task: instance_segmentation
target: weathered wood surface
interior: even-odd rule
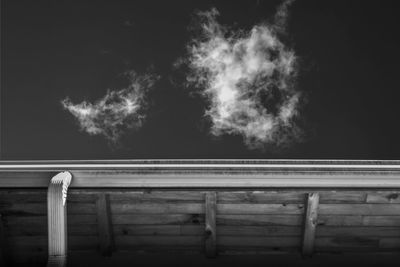
[[[345,236],[364,237],[368,236],[373,237],[391,237],[400,238],[400,224],[396,227],[389,227],[381,226],[377,227],[371,226],[352,226],[348,227],[338,226],[318,226],[316,230],[316,234],[318,237],[322,237],[337,236],[335,237]]]
[[[182,214],[191,214],[195,213],[200,214],[205,214],[205,205],[198,203],[166,204],[152,203],[150,204],[136,203],[113,203],[111,206],[111,210],[113,214],[148,214],[152,213],[157,214],[167,213]],[[290,204],[286,205],[282,204],[217,204],[216,207],[218,214],[302,214],[304,206],[301,204]],[[82,206],[79,208],[83,209],[87,207]],[[90,209],[90,206],[86,208]]]
[[[305,256],[311,256],[314,250],[314,244],[316,228],[317,224],[319,204],[319,193],[308,193],[306,200],[306,208],[304,220],[304,226],[302,245],[302,254]]]
[[[234,190],[226,191],[217,190],[219,195],[219,199],[218,203],[222,204],[227,203],[240,203],[244,204],[248,203],[261,204],[303,204],[305,194],[312,192],[318,192],[320,195],[320,204],[361,203],[400,203],[400,190],[396,191],[392,190],[375,190],[365,189],[357,191],[353,190],[303,189],[299,188],[290,190],[286,189],[274,190]],[[81,203],[89,202],[94,203],[99,193],[109,193],[111,201],[136,203],[137,202],[149,202],[166,203],[170,202],[195,203],[204,203],[204,195],[206,191],[198,190],[194,189],[189,191],[183,190],[169,190],[151,189],[147,190],[137,189],[72,189],[69,189],[68,203],[76,202]],[[21,190],[9,189],[0,189],[0,203],[29,203],[46,202],[46,190],[40,189],[25,189]]]
[[[115,236],[115,248],[119,250],[152,251],[181,251],[204,252],[206,216],[206,192],[218,192],[218,201],[216,205],[216,251],[223,253],[261,253],[285,251],[298,251],[302,244],[302,233],[306,203],[304,201],[307,192],[319,193],[318,224],[316,229],[314,247],[316,252],[330,252],[353,251],[380,252],[396,251],[400,250],[400,202],[396,197],[400,192],[392,189],[381,190],[303,189],[261,190],[255,191],[251,189],[229,190],[214,190],[196,189],[184,191],[175,189],[171,190],[111,189],[70,189],[67,201],[68,249],[75,250],[97,250],[102,243],[99,229],[102,213],[98,213],[98,196],[104,194],[109,194],[110,216],[112,222],[109,226]],[[45,190],[0,190],[0,213],[4,214],[4,226],[13,256],[32,260],[44,258],[47,250],[46,195]]]
[[[97,206],[98,230],[100,245],[100,251],[102,255],[107,256],[111,256],[114,249],[114,241],[112,225],[112,221],[110,207],[109,198],[107,194],[102,193],[98,195]]]
[[[217,196],[216,192],[207,192],[205,198],[205,253],[207,257],[211,258],[215,258],[217,254],[217,229],[216,225],[217,203]]]
[[[204,226],[200,225],[115,225],[114,227],[115,235],[153,235],[157,236],[164,235],[179,235],[204,236]],[[300,236],[302,231],[301,227],[269,226],[228,226],[218,225],[218,236]]]

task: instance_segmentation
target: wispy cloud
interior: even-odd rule
[[[265,23],[253,26],[250,31],[239,30],[235,31],[231,30],[217,22],[218,10],[214,8],[206,12],[199,12],[197,16],[201,31],[200,35],[195,37],[188,46],[189,55],[187,61],[191,71],[187,78],[188,85],[195,86],[210,103],[205,113],[212,123],[211,133],[216,136],[227,134],[242,135],[246,144],[250,148],[264,148],[268,145],[282,146],[288,144],[289,140],[298,138],[299,129],[293,121],[299,114],[298,110],[300,97],[300,93],[295,90],[296,69],[297,65],[295,52],[287,47],[279,38],[285,31],[285,27],[288,14],[288,7],[294,1],[290,0],[284,2],[277,10],[274,22],[270,24]]]
[[[81,130],[91,135],[103,135],[111,144],[116,144],[121,136],[126,130],[133,129],[137,129],[141,127],[146,117],[145,111],[147,106],[146,97],[147,91],[151,89],[158,78],[156,75],[138,75],[134,70],[126,73],[129,83],[128,87],[118,90],[108,90],[105,96],[93,103],[84,101],[75,105],[68,97],[61,101],[62,106],[76,118],[80,126]]]

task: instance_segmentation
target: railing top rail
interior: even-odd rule
[[[59,161],[0,161],[0,187],[47,187],[48,183],[55,172],[64,171],[70,171],[74,178],[70,188],[90,187],[94,188],[121,187],[144,188],[221,188],[235,188],[252,187],[256,188],[275,187],[283,188],[292,187],[323,187],[400,188],[400,161],[360,160],[281,160],[276,160],[113,160]]]
[[[129,166],[129,165],[154,164],[164,165],[167,164],[178,165],[195,164],[199,165],[216,164],[237,164],[250,165],[248,164],[267,165],[279,164],[288,165],[296,164],[307,165],[400,165],[400,160],[357,160],[335,159],[151,159],[141,160],[134,159],[132,160],[0,160],[0,169],[2,165],[84,165],[88,164],[93,165],[110,165],[119,164]]]

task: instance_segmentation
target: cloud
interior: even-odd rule
[[[75,105],[68,97],[61,101],[63,108],[71,113],[77,120],[80,126],[81,130],[91,135],[103,135],[111,144],[116,144],[121,136],[126,130],[133,129],[137,129],[141,127],[146,117],[145,111],[147,106],[146,101],[146,92],[151,89],[158,78],[156,75],[139,75],[133,71],[125,73],[129,81],[129,86],[120,90],[108,90],[105,96],[93,103],[85,101]]]
[[[258,148],[262,149],[269,145],[283,146],[288,144],[291,140],[299,139],[300,131],[294,120],[299,116],[298,110],[301,97],[300,93],[296,91],[295,84],[297,64],[297,58],[294,51],[288,48],[279,38],[285,31],[285,26],[288,14],[288,7],[293,1],[284,1],[277,11],[274,22],[270,25],[265,23],[254,25],[250,31],[239,30],[235,31],[231,30],[217,22],[218,10],[214,8],[206,12],[198,12],[197,17],[200,28],[200,35],[196,36],[188,46],[188,56],[187,61],[190,71],[187,78],[188,85],[195,86],[210,103],[204,114],[212,122],[211,133],[216,136],[225,134],[242,135],[245,143],[251,149]]]

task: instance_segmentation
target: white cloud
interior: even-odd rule
[[[298,110],[300,95],[294,88],[294,83],[296,76],[296,56],[293,50],[286,47],[279,37],[284,31],[290,0],[285,2],[279,7],[272,25],[264,24],[254,25],[250,31],[239,30],[235,32],[220,24],[216,20],[219,13],[215,8],[207,12],[199,12],[198,17],[202,35],[196,37],[188,47],[189,54],[188,63],[191,71],[187,79],[188,83],[197,87],[210,104],[204,113],[212,122],[211,133],[216,136],[227,134],[242,135],[246,144],[250,148],[263,148],[267,145],[273,144],[278,146],[286,144],[289,140],[297,137],[298,129],[293,120],[298,114]]]
[[[61,101],[63,107],[67,110],[78,120],[81,130],[91,135],[102,135],[109,141],[114,144],[118,142],[118,140],[125,131],[129,129],[137,129],[141,127],[146,117],[145,111],[146,105],[145,97],[148,90],[152,88],[158,77],[154,75],[138,75],[133,71],[125,73],[130,82],[127,87],[120,90],[108,90],[105,96],[93,103],[85,101],[75,105],[68,97]]]

